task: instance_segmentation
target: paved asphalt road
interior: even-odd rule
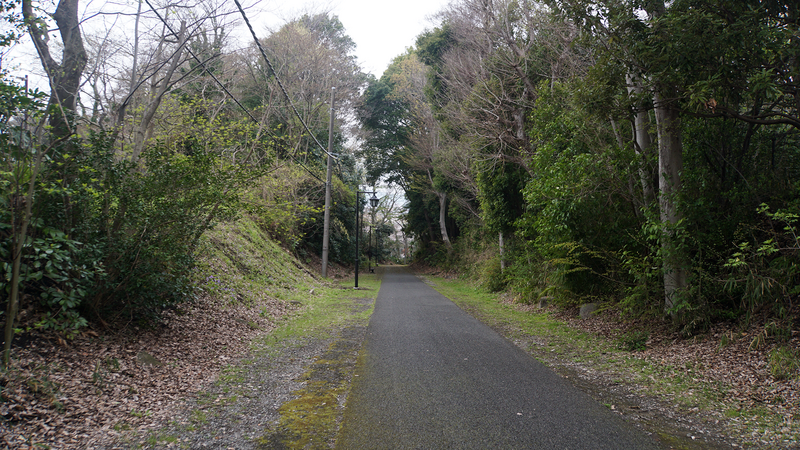
[[[464,312],[404,268],[387,267],[369,326],[336,447],[342,449],[645,449],[661,448],[655,440],[625,422],[613,412],[593,400],[492,330]]]

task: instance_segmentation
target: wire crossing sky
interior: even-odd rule
[[[307,12],[319,12],[328,11],[332,14],[337,15],[344,26],[346,32],[357,45],[356,54],[365,71],[369,72],[379,77],[395,57],[405,52],[406,48],[414,46],[417,35],[434,26],[428,18],[445,8],[450,2],[449,0],[415,0],[393,1],[359,0],[340,0],[327,3],[305,3],[298,7],[297,2],[282,0],[277,2],[265,2],[263,6],[270,23],[278,24]]]

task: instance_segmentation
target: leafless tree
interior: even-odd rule
[[[481,150],[478,154],[490,162],[509,161],[528,168],[528,159],[533,150],[526,133],[526,114],[534,107],[537,97],[537,85],[543,81],[555,82],[585,72],[590,62],[587,55],[577,52],[571,44],[577,37],[577,30],[568,23],[554,19],[542,5],[530,0],[517,1],[505,0],[465,0],[452,3],[439,17],[452,30],[455,42],[444,58],[443,76],[447,94],[443,112],[450,125],[471,145]]]
[[[316,143],[308,137],[304,124],[312,130],[328,129],[328,101],[332,88],[336,89],[337,120],[341,122],[353,117],[353,110],[366,80],[353,54],[355,44],[337,27],[341,26],[338,18],[327,13],[305,15],[288,22],[272,32],[261,41],[274,71],[274,75],[255,45],[240,54],[241,61],[236,64],[248,76],[239,83],[242,98],[248,98],[259,106],[263,120],[281,124],[283,128],[279,133],[283,136],[306,136],[301,139],[293,139],[290,151],[293,156],[304,159],[313,153],[312,149]],[[282,88],[275,77],[281,80]]]
[[[78,20],[78,0],[60,0],[52,16],[60,33],[62,49],[60,63],[52,56],[49,41],[48,22],[35,14],[32,0],[23,0],[22,5],[23,16],[28,26],[28,30],[34,44],[41,63],[48,78],[51,89],[50,103],[59,112],[52,114],[50,121],[53,137],[57,139],[73,134],[75,125],[74,119],[69,117],[74,115],[82,77],[87,61],[80,24]]]

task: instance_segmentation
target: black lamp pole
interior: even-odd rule
[[[355,284],[355,288],[358,288],[358,280],[360,261],[359,241],[360,225],[360,207],[359,194],[373,194],[369,201],[372,208],[377,207],[379,200],[376,195],[376,191],[357,191],[356,202],[356,249]]]
[[[373,255],[372,248],[372,231],[373,227],[374,226],[370,225],[369,235],[368,239],[369,239],[367,254],[368,258],[368,272],[371,273],[372,271],[371,264],[371,260]]]

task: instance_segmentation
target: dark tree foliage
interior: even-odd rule
[[[426,95],[440,127],[469,157],[475,199],[482,221],[459,222],[471,229],[463,235],[492,242],[499,231],[508,237],[507,273],[487,269],[500,280],[492,286],[508,286],[527,298],[553,294],[566,303],[589,297],[613,302],[630,314],[668,315],[689,334],[712,319],[738,317],[769,308],[781,321],[798,294],[796,221],[800,213],[798,131],[800,56],[797,8],[789,2],[658,1],[575,0],[549,1],[549,11],[527,2],[480,2],[461,0],[441,13],[442,25],[418,36],[416,54],[429,68]],[[409,226],[423,243],[435,242],[437,203],[421,191],[409,192]],[[395,142],[406,111],[401,103],[381,118],[385,145],[407,160],[417,150]],[[450,196],[462,187],[458,172],[437,169],[430,179]],[[392,86],[385,83],[371,93],[378,105],[391,99]],[[413,172],[395,171],[409,184],[417,180]],[[428,256],[438,249],[423,245]]]
[[[369,134],[359,154],[365,161],[367,182],[371,184],[382,178],[391,183],[406,184],[410,174],[410,169],[406,163],[411,150],[409,146],[413,125],[409,117],[408,106],[403,100],[393,95],[394,86],[391,80],[391,68],[379,79],[371,80],[365,92],[363,101],[358,111],[360,121]]]
[[[443,59],[446,53],[457,43],[453,35],[452,28],[445,22],[442,26],[427,31],[418,36],[416,41],[417,53],[422,62],[429,66],[431,69],[429,73],[429,83],[426,90],[426,94],[434,110],[440,113],[442,105],[446,104],[447,90],[443,70],[444,63]]]

